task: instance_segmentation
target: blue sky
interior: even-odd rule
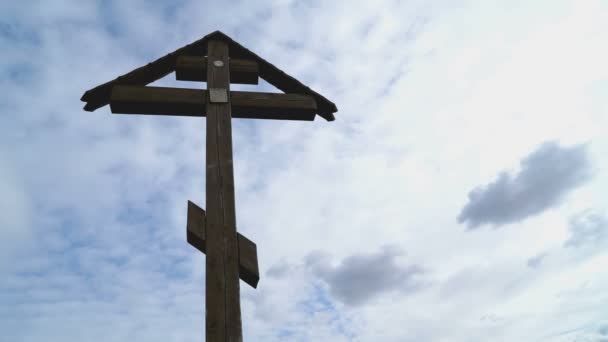
[[[257,290],[241,285],[245,341],[608,341],[608,201],[608,132],[608,4],[604,1],[322,1],[54,1],[3,2],[0,6],[0,218],[0,330],[7,341],[201,341],[204,336],[204,257],[185,242],[185,220],[187,199],[204,207],[204,118],[112,115],[106,106],[92,113],[82,111],[81,93],[219,29],[335,102],[339,109],[334,122],[235,121],[233,128],[238,230],[257,243],[261,275]],[[156,85],[201,87],[205,84],[176,82],[172,73]],[[267,84],[261,84],[262,91],[277,91]]]

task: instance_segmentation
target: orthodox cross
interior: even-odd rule
[[[242,331],[239,278],[256,289],[259,279],[256,244],[237,232],[233,167],[231,118],[298,120],[312,121],[317,114],[329,121],[334,121],[335,104],[244,47],[218,30],[204,37],[148,64],[85,92],[81,99],[86,103],[84,110],[92,111],[109,104],[112,113],[190,116],[206,117],[206,211],[188,200],[187,225],[187,242],[206,255],[206,340],[210,342],[221,341],[242,341]],[[200,81],[207,83],[207,90],[145,86],[175,71],[177,80]],[[258,76],[285,93],[273,93],[230,91],[230,83],[258,84]]]

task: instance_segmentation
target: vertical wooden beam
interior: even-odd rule
[[[235,208],[234,181],[232,158],[231,108],[230,95],[229,51],[226,42],[210,40],[208,43],[207,76],[208,93],[210,97],[207,108],[207,153],[206,200],[207,210],[206,309],[206,341],[211,342],[219,341],[242,342],[242,331],[240,299],[238,251]],[[221,96],[224,90],[226,97]]]
[[[206,278],[206,341],[225,341],[225,297],[226,293],[225,276],[225,264],[223,234],[223,217],[220,190],[220,174],[218,148],[218,113],[217,105],[209,105],[207,109],[206,138],[206,196],[207,216],[206,227],[207,239]]]

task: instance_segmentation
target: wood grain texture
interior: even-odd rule
[[[87,111],[93,111],[108,104],[110,99],[112,88],[117,85],[146,85],[155,81],[169,74],[175,70],[176,60],[179,55],[199,55],[204,56],[206,52],[208,35],[196,41],[182,47],[152,62],[131,71],[103,84],[97,86],[85,92],[81,98],[81,100],[87,103],[83,109]]]
[[[219,160],[218,122],[219,120],[218,105],[207,106],[206,141],[206,204],[207,208],[206,233],[207,238],[206,279],[206,341],[226,341],[226,299],[225,254],[223,220],[223,208],[220,184],[221,180]]]
[[[256,288],[260,278],[259,274],[257,252],[256,244],[241,234],[238,234],[239,263],[239,274],[240,278],[254,288]]]
[[[207,57],[193,56],[179,56],[177,60],[175,75],[177,80],[190,81],[198,81],[207,82]],[[230,59],[229,63],[230,71],[230,83],[247,84],[258,84],[258,64],[254,61],[239,59]]]
[[[226,103],[207,103],[207,153],[216,155],[207,158],[207,172],[214,175],[207,178],[207,191],[213,191],[217,194],[207,194],[207,200],[208,206],[212,200],[217,203],[213,211],[207,208],[207,222],[212,222],[207,227],[207,285],[212,287],[207,293],[207,327],[213,329],[207,331],[207,341],[219,341],[242,342],[242,336],[238,251],[234,191],[234,182],[232,158],[231,105],[230,100]],[[208,47],[207,82],[209,88],[221,88],[230,89],[230,75],[228,65],[229,53],[227,44],[223,41],[209,40]],[[216,263],[209,263],[209,257],[212,253],[220,262]],[[213,64],[217,61],[223,62],[223,67],[218,67]],[[224,269],[216,267],[221,263]],[[223,285],[223,289],[219,290],[219,284]],[[219,315],[224,314],[223,320]],[[223,327],[219,324],[223,321]]]
[[[225,341],[226,325],[225,299],[226,295],[225,263],[223,217],[223,208],[220,184],[221,180],[219,165],[217,123],[218,114],[216,106],[210,106],[207,111],[207,121],[206,176],[206,199],[207,207],[206,230],[206,248],[207,252],[206,265],[206,331],[207,341]]]
[[[207,106],[217,106],[218,118],[217,122],[218,140],[218,148],[221,182],[221,193],[224,219],[225,265],[226,287],[226,340],[232,342],[242,342],[242,328],[240,298],[239,265],[238,258],[238,243],[236,231],[236,221],[233,161],[232,156],[231,101],[225,104],[211,104]],[[229,50],[227,42],[211,40],[208,46],[208,87],[230,89],[229,64]],[[225,67],[214,67],[214,61],[222,61]]]
[[[254,288],[256,288],[260,278],[258,265],[256,244],[241,234],[237,232],[238,246],[239,253],[238,257],[239,261],[239,278]],[[188,243],[204,254],[206,254],[205,211],[201,208],[192,202],[188,200],[187,223],[187,239]]]
[[[231,92],[232,112],[239,116],[248,116],[263,119],[300,120],[313,121],[317,110],[317,105],[315,99],[309,95],[269,93],[252,92]]]
[[[110,102],[111,113],[132,114],[161,115],[196,116],[204,116],[207,95],[205,90],[158,87],[129,86],[115,86],[111,93]]]
[[[133,86],[115,86],[111,93],[110,106],[112,113],[121,114],[167,115],[182,116],[205,116],[208,99],[207,91],[198,89],[176,88]],[[236,91],[230,92],[233,118],[289,120],[296,120],[313,121],[317,110],[315,98],[307,95]]]
[[[197,205],[190,201],[188,201],[187,216],[187,242],[194,247],[204,254],[206,254],[206,214],[204,210]]]

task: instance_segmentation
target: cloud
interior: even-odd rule
[[[608,342],[608,322],[605,322],[599,326],[597,333],[599,338],[598,341],[599,342]]]
[[[397,262],[397,258],[401,255],[399,249],[387,246],[375,253],[351,255],[343,259],[339,265],[334,267],[329,265],[327,256],[320,255],[311,255],[307,260],[307,265],[312,269],[314,274],[328,284],[331,294],[344,303],[355,306],[363,304],[382,294],[395,291],[405,294],[414,292],[420,289],[422,285],[420,278],[425,272],[421,266],[413,264],[409,265],[402,265]]]
[[[535,256],[528,259],[527,264],[528,267],[535,269],[539,268],[542,264],[547,255],[546,253],[542,253],[540,254]]]
[[[569,225],[570,237],[565,241],[564,246],[568,248],[588,248],[597,247],[605,243],[608,239],[608,217],[600,213],[591,210],[587,210],[574,216],[570,220]]]
[[[517,222],[538,214],[558,204],[561,199],[569,192],[589,180],[591,174],[590,164],[588,160],[586,143],[563,148],[556,142],[545,142],[521,161],[521,170],[514,177],[503,170],[494,182],[476,188],[469,193],[469,201],[462,210],[458,217],[458,223],[467,223],[469,229],[473,229],[485,224],[492,224],[497,227],[503,225]]]
[[[569,337],[575,339],[571,339],[567,342],[571,341],[578,342],[576,341],[587,342],[608,342],[608,322],[604,320],[599,322],[594,322],[587,324],[583,327],[574,331],[575,334],[565,334]]]
[[[273,265],[267,270],[266,275],[270,277],[279,278],[284,276],[287,275],[291,268],[293,268],[289,264],[285,262],[281,262]]]
[[[29,216],[30,217],[31,211],[29,201],[21,180],[12,169],[10,160],[0,151],[0,213],[0,235],[2,238],[2,248],[0,248],[0,270],[2,270],[6,264],[10,263],[10,256],[24,241],[31,237]]]

